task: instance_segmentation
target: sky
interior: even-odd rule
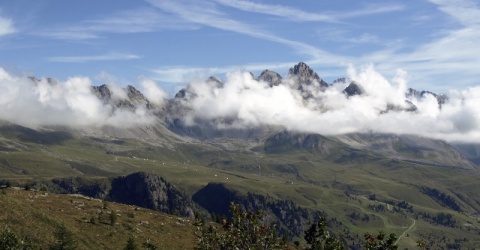
[[[129,1],[125,0],[107,1],[0,0],[0,67],[11,74],[55,78],[64,81],[74,76],[87,77],[96,85],[107,83],[113,79],[120,85],[133,84],[144,78],[152,79],[171,95],[191,81],[213,75],[222,76],[235,70],[250,71],[257,75],[266,68],[286,76],[289,68],[300,61],[307,62],[327,83],[347,75],[348,68],[370,65],[388,79],[394,78],[398,69],[405,70],[409,87],[440,92],[477,86],[480,82],[480,2],[467,0],[363,0],[316,1],[306,0],[291,1],[283,0],[258,1],[242,0],[163,0]]]

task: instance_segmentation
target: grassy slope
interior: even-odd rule
[[[108,203],[106,210],[102,201],[79,196],[48,194],[42,192],[8,189],[3,189],[0,194],[0,222],[2,233],[5,225],[9,227],[19,236],[29,236],[37,246],[45,248],[54,241],[53,231],[54,233],[62,224],[72,233],[77,242],[80,249],[122,249],[125,245],[128,238],[133,236],[139,246],[148,239],[160,249],[188,249],[194,247],[196,239],[193,233],[194,228],[189,220],[172,216],[141,208],[113,203]],[[117,220],[114,225],[110,225],[109,216],[112,212],[117,214]],[[90,218],[95,218],[95,225],[90,222]]]
[[[311,154],[305,151],[294,151],[284,154],[263,154],[259,148],[256,153],[240,150],[232,151],[218,150],[207,144],[173,144],[169,146],[157,146],[138,140],[95,140],[87,138],[70,138],[57,144],[45,145],[34,142],[3,138],[1,141],[7,150],[0,151],[0,160],[4,159],[0,166],[0,177],[6,179],[39,179],[63,176],[85,175],[90,176],[111,176],[139,171],[146,171],[159,174],[190,195],[211,181],[226,182],[232,187],[247,192],[266,194],[279,198],[288,198],[303,206],[326,211],[329,217],[335,217],[347,226],[351,233],[361,235],[366,231],[374,232],[380,229],[400,235],[411,225],[414,214],[404,211],[393,213],[385,201],[406,201],[413,206],[415,211],[427,212],[433,214],[440,212],[452,213],[458,222],[459,227],[454,229],[436,226],[420,220],[400,242],[401,246],[411,246],[416,239],[429,237],[429,233],[438,237],[446,236],[452,241],[458,238],[476,239],[479,231],[479,226],[474,217],[467,216],[480,209],[478,202],[480,185],[475,172],[417,164],[358,154],[352,158],[333,155],[339,150],[332,150],[332,155]],[[424,185],[437,189],[455,198],[462,208],[463,214],[448,209],[419,191],[419,187]],[[371,219],[367,222],[350,218],[351,213],[358,213],[362,216],[369,215]],[[386,205],[390,210],[383,212],[373,211],[368,205]],[[371,194],[376,194],[378,200],[372,201],[366,197]],[[17,169],[24,169],[25,173],[19,173]],[[338,164],[332,159],[342,159]],[[468,246],[480,247],[472,243]],[[445,233],[437,232],[441,229]]]

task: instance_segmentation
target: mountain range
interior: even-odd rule
[[[415,221],[415,229],[408,232],[411,236],[400,239],[401,246],[412,247],[419,238],[431,240],[433,246],[445,248],[462,238],[462,247],[479,247],[474,238],[480,231],[480,199],[478,178],[480,162],[480,144],[470,141],[447,140],[417,131],[405,130],[396,131],[392,126],[401,121],[414,128],[416,123],[449,109],[452,101],[447,95],[407,88],[401,82],[389,93],[380,78],[377,89],[358,79],[340,78],[329,84],[304,62],[291,67],[286,77],[267,69],[257,77],[248,72],[236,72],[225,81],[213,76],[204,81],[194,82],[182,89],[172,98],[152,99],[130,84],[122,89],[111,85],[90,86],[88,95],[100,103],[104,121],[115,116],[115,122],[73,125],[67,122],[56,124],[31,124],[8,120],[0,122],[0,179],[21,183],[32,182],[41,187],[56,178],[55,185],[67,186],[68,193],[86,189],[95,196],[101,194],[115,201],[191,216],[196,205],[208,214],[225,213],[227,203],[234,201],[243,204],[243,208],[267,210],[282,223],[283,229],[293,227],[297,237],[318,214],[328,214],[338,233],[344,234],[351,247],[356,248],[365,230],[386,230],[401,234]],[[110,178],[109,184],[101,188],[73,188],[57,178]],[[60,85],[54,80],[29,78],[30,84],[44,87]],[[455,223],[441,221],[447,214],[453,216]],[[355,120],[361,125],[372,124],[377,127],[370,129],[367,125],[357,130]],[[374,117],[371,123],[361,123],[365,117]],[[153,173],[157,175],[143,174],[128,175],[139,171]],[[174,184],[180,191],[171,191]],[[149,199],[134,199],[145,196]]]

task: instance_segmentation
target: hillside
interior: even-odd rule
[[[37,248],[46,248],[55,241],[54,233],[63,225],[72,235],[78,245],[78,249],[122,249],[126,244],[128,238],[133,237],[139,247],[148,240],[160,249],[191,249],[196,243],[192,221],[186,218],[169,215],[138,207],[109,202],[78,195],[61,195],[32,190],[28,191],[10,188],[0,190],[0,223],[3,231],[7,226],[19,237],[28,236]],[[111,212],[116,214],[115,222],[111,224]]]

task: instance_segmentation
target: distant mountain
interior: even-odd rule
[[[451,143],[443,142],[445,146],[432,148],[418,147],[410,143],[382,148],[375,147],[379,137],[373,133],[362,133],[346,135],[326,136],[298,131],[290,131],[281,126],[269,126],[263,125],[243,128],[227,127],[236,122],[235,117],[208,119],[192,116],[192,102],[198,97],[195,88],[188,86],[177,93],[174,98],[165,101],[165,105],[161,107],[156,106],[134,87],[130,85],[123,89],[115,89],[108,85],[92,86],[92,92],[104,103],[110,105],[114,108],[134,111],[139,108],[147,111],[156,116],[156,122],[148,126],[141,126],[137,128],[127,128],[105,127],[81,130],[83,134],[90,134],[119,137],[162,139],[167,137],[174,141],[197,140],[207,140],[213,142],[225,140],[240,140],[247,145],[264,147],[265,153],[285,152],[302,149],[311,152],[327,154],[338,150],[352,148],[357,151],[358,145],[362,145],[362,150],[371,151],[375,154],[402,159],[410,159],[417,158],[411,152],[428,149],[438,154],[440,160],[433,160],[438,163],[442,162],[454,165],[471,167],[479,162],[480,154],[465,149],[477,146],[468,147],[461,143]],[[254,80],[266,82],[272,89],[282,85],[288,88],[292,88],[300,94],[303,98],[312,99],[315,91],[321,91],[338,86],[344,86],[342,92],[348,97],[361,96],[370,94],[359,84],[347,78],[340,78],[328,85],[314,70],[305,63],[301,62],[291,67],[285,79],[275,71],[265,70]],[[413,101],[432,96],[436,98],[440,107],[448,101],[448,97],[443,94],[438,94],[428,91],[420,91],[410,88],[405,95],[405,99],[396,101],[397,103],[404,101],[403,105],[389,104],[379,110],[380,115],[391,112],[417,112],[418,108]],[[212,91],[220,90],[225,87],[225,83],[219,78],[212,76],[206,80],[206,85]],[[428,144],[434,140],[412,135],[398,135],[396,140],[402,142],[407,138],[414,138],[419,144]],[[46,141],[43,135],[51,132],[35,132],[37,140]],[[6,131],[12,129],[10,125],[2,128]],[[49,79],[48,84],[56,84],[55,80]],[[78,133],[78,129],[73,130],[67,129],[68,133],[73,132]],[[39,79],[31,78],[33,83],[38,83]],[[36,131],[22,128],[23,133],[30,131]],[[24,138],[29,135],[19,135]],[[388,137],[393,135],[384,135]]]

